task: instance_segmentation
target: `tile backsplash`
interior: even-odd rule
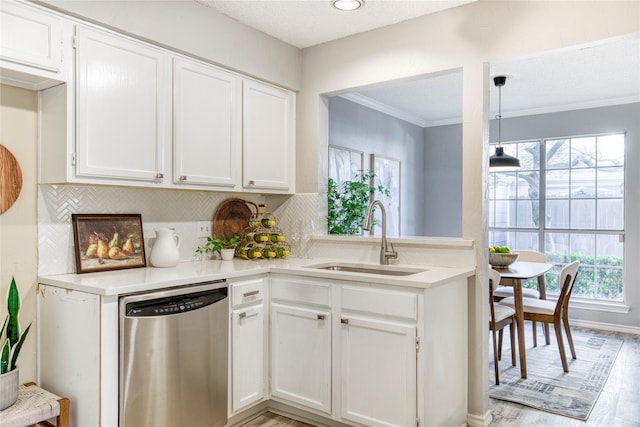
[[[218,193],[218,192],[95,186],[41,185],[38,192],[38,215],[39,275],[46,275],[70,273],[75,272],[75,262],[73,232],[71,222],[71,213],[140,213],[142,217],[145,251],[148,260],[157,227],[172,227],[181,238],[180,254],[182,262],[194,259],[194,251],[205,239],[197,237],[197,221],[211,221],[219,204],[229,198],[240,198],[257,203],[267,203],[267,209],[271,211],[271,203],[276,208],[272,210],[285,234],[293,232],[297,228],[308,227],[312,220],[317,221],[318,215],[318,195],[314,193],[291,196],[266,196],[258,194]]]

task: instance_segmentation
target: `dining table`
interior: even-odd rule
[[[526,356],[524,325],[523,299],[522,292],[522,282],[537,277],[540,284],[539,289],[541,298],[546,300],[546,291],[544,285],[544,276],[554,265],[550,263],[517,261],[512,264],[504,268],[494,268],[500,273],[501,277],[500,285],[509,286],[513,286],[514,301],[516,316],[516,324],[518,340],[518,350],[521,374],[522,379],[527,379]]]

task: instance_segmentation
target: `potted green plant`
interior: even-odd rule
[[[390,190],[382,185],[375,185],[373,181],[375,174],[373,170],[361,171],[353,180],[349,180],[338,183],[329,177],[327,194],[328,204],[328,211],[327,222],[329,234],[354,235],[361,234],[365,214],[369,203],[376,194],[383,194],[387,196],[390,194]]]
[[[15,279],[12,277],[11,283],[9,289],[7,301],[8,314],[3,323],[0,333],[0,341],[3,345],[0,349],[0,411],[14,404],[17,399],[19,372],[16,362],[22,347],[29,331],[31,324],[26,328],[21,335],[20,331],[19,318],[20,298]]]
[[[223,260],[232,260],[234,256],[236,247],[240,244],[240,239],[236,234],[232,234],[228,239],[221,235],[215,238],[207,237],[207,240],[203,246],[196,247],[196,253],[203,255],[208,254],[219,253]]]

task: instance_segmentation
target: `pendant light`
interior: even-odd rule
[[[497,88],[498,86],[499,94],[499,111],[496,117],[498,121],[498,144],[494,155],[490,156],[490,171],[511,171],[520,169],[520,160],[504,153],[504,149],[501,145],[501,123],[502,119],[501,108],[501,91],[506,82],[506,76],[494,76],[494,83]]]

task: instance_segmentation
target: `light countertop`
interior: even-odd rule
[[[426,289],[446,284],[451,281],[472,276],[476,271],[471,268],[454,268],[410,265],[394,265],[387,268],[395,269],[399,268],[424,269],[425,271],[405,276],[391,276],[376,274],[324,270],[308,267],[315,265],[329,263],[345,263],[345,260],[291,258],[283,260],[270,260],[248,261],[235,258],[232,262],[215,260],[187,262],[179,263],[176,267],[164,268],[149,267],[80,274],[66,274],[43,276],[38,277],[38,283],[105,296],[113,296],[150,291],[177,286],[181,286],[208,281],[225,279],[232,280],[260,274],[275,273],[339,280],[344,280],[378,284],[421,288]],[[375,264],[365,264],[372,267],[381,267]]]

